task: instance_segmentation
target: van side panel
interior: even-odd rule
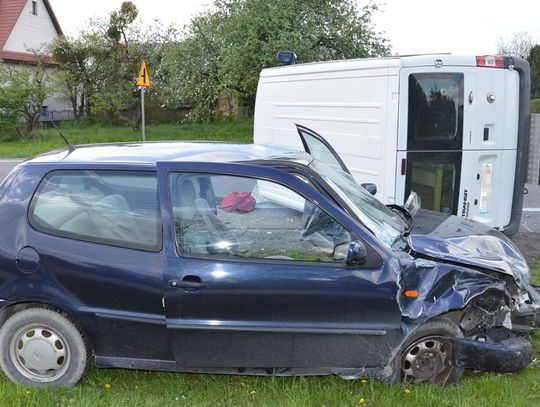
[[[324,64],[318,69],[301,70],[302,67],[285,67],[281,73],[274,68],[271,75],[261,74],[256,101],[254,142],[259,143],[267,143],[299,148],[303,148],[294,124],[301,124],[322,135],[328,141],[341,157],[357,181],[361,183],[375,183],[378,188],[377,197],[384,202],[395,202],[395,177],[396,149],[399,88],[399,60],[380,60],[368,65],[364,64],[360,66],[344,65],[342,69],[329,65],[324,70]]]

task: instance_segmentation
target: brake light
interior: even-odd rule
[[[484,56],[477,56],[476,59],[477,67],[502,68],[506,67],[505,66],[505,58],[502,56],[494,56],[486,55]]]

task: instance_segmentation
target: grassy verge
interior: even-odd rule
[[[0,393],[3,406],[192,406],[370,406],[459,406],[463,407],[496,406],[530,407],[540,405],[540,368],[529,367],[519,372],[504,375],[467,373],[459,385],[447,388],[429,385],[401,386],[390,386],[373,379],[348,381],[333,376],[321,377],[297,377],[289,378],[228,376],[166,373],[122,370],[91,370],[79,385],[71,389],[27,389],[14,386],[5,377],[0,377]],[[537,334],[535,340],[538,354],[540,338]]]
[[[540,261],[538,262],[536,262],[531,268],[532,277],[531,278],[531,283],[536,285],[540,285]]]
[[[253,120],[249,119],[198,124],[167,124],[149,125],[146,132],[148,141],[169,140],[210,140],[217,141],[252,142],[253,128]],[[139,141],[142,137],[140,132],[134,132],[128,127],[77,126],[72,124],[65,124],[60,130],[72,145],[81,144]],[[55,129],[45,129],[36,132],[31,139],[26,141],[8,142],[0,143],[0,157],[27,157],[66,146]]]

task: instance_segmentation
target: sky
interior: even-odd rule
[[[382,31],[392,46],[392,53],[401,55],[421,53],[444,52],[478,55],[495,53],[499,38],[507,39],[517,32],[527,31],[535,43],[540,43],[540,0],[519,0],[514,3],[507,0],[375,0],[381,11],[373,19],[377,31]],[[50,0],[60,24],[66,34],[73,35],[92,17],[104,17],[119,7],[123,0]],[[133,0],[146,22],[156,19],[168,24],[172,23],[182,26],[187,25],[192,17],[208,8],[213,0]],[[360,5],[366,4],[369,0],[357,0]]]

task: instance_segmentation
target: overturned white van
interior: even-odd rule
[[[387,204],[403,204],[412,190],[420,196],[423,208],[468,217],[499,229],[510,235],[519,229],[527,164],[530,111],[530,73],[528,64],[524,59],[498,56],[458,56],[442,54],[338,61],[292,65],[266,69],[261,72],[256,99],[254,139],[256,143],[267,143],[302,148],[295,124],[305,126],[320,134],[337,152],[358,182],[377,184],[377,197]]]

